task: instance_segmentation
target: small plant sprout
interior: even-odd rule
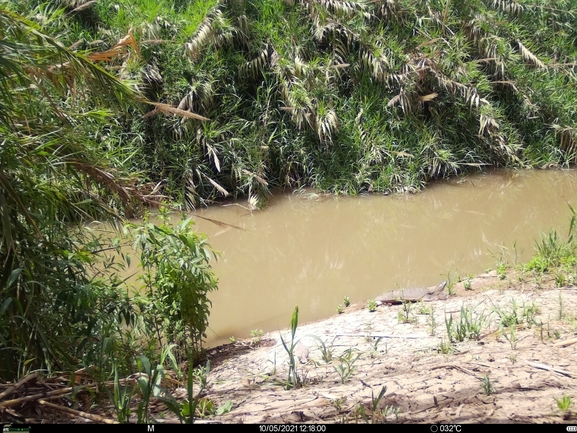
[[[555,275],[555,282],[557,287],[564,287],[567,283],[567,279],[565,274],[561,272],[557,272]]]
[[[447,291],[448,296],[452,296],[456,295],[455,286],[457,283],[461,281],[460,275],[456,272],[454,272],[448,271],[445,278],[446,283],[445,288]]]
[[[388,405],[384,410],[378,410],[378,408],[380,401],[386,393],[386,386],[383,386],[378,396],[375,397],[373,390],[371,388],[371,405],[366,407],[361,403],[355,408],[354,413],[355,418],[357,421],[359,417],[368,424],[369,423],[375,424],[383,421],[390,410]]]
[[[418,308],[419,314],[424,315],[428,315],[430,314],[430,310],[428,306],[421,300],[418,304]]]
[[[516,350],[518,341],[516,335],[516,330],[515,326],[511,326],[507,328],[501,328],[501,332],[502,334],[510,344],[512,350]]]
[[[343,304],[345,308],[350,306],[350,298],[347,296],[345,296],[343,300]]]
[[[400,323],[407,323],[411,322],[410,315],[412,308],[412,303],[407,301],[403,301],[402,303],[402,307],[398,312],[398,319]]]
[[[319,344],[320,343],[318,347],[321,353],[321,357],[323,361],[327,364],[331,363],[333,359],[334,349],[331,348],[326,346],[324,342],[321,340],[319,340]]]
[[[470,273],[465,281],[464,279],[464,283],[463,283],[465,291],[466,290],[472,290],[472,281],[473,277]]]
[[[347,349],[338,359],[342,362],[336,367],[334,367],[335,370],[339,375],[341,379],[341,383],[344,384],[353,374],[356,368],[354,364],[360,356],[360,354],[356,353],[351,349]]]
[[[232,344],[236,343],[236,338],[233,336],[230,337],[230,341]]]
[[[367,303],[367,307],[370,312],[375,312],[377,308],[377,304],[375,300],[373,299],[369,299]]]
[[[387,388],[386,386],[382,386],[381,390],[376,398],[374,395],[374,392],[372,388],[371,391],[371,395],[372,409],[375,413],[377,409],[380,401],[384,396],[386,392]]]
[[[481,383],[481,389],[484,394],[488,396],[494,394],[495,390],[493,385],[488,375],[484,375],[483,378],[480,379]]]
[[[529,304],[531,305],[527,305],[523,304],[522,310],[522,314],[523,320],[527,323],[528,327],[530,327],[535,324],[536,324],[535,316],[540,312],[539,308],[533,303]]]
[[[337,412],[341,412],[343,404],[344,404],[344,399],[343,397],[339,397],[333,401],[333,404]]]
[[[430,331],[430,335],[433,336],[435,335],[436,323],[437,325],[434,313],[434,306],[431,305],[430,310],[429,309],[430,313],[428,320],[429,327]]]
[[[500,280],[504,280],[506,277],[507,265],[505,262],[501,261],[500,261],[497,266],[497,273]]]
[[[476,313],[474,307],[465,307],[464,304],[461,308],[459,320],[453,328],[453,319],[451,314],[449,321],[446,320],[447,334],[451,342],[456,341],[461,342],[466,339],[473,340],[478,340],[485,325],[487,317],[483,314]]]
[[[135,388],[130,388],[126,382],[122,388],[120,385],[117,366],[115,364],[114,369],[114,379],[113,394],[108,388],[104,388],[108,394],[116,412],[118,421],[120,423],[128,423],[130,415],[130,403],[133,395],[136,390]]]
[[[374,339],[374,344],[372,348],[371,357],[375,357],[378,356],[378,345],[382,339],[382,337],[378,337]]]
[[[505,327],[509,327],[517,325],[522,323],[523,317],[517,314],[518,306],[517,308],[516,300],[513,298],[511,299],[512,307],[510,311],[496,307],[495,306],[493,310],[500,318],[501,325]]]
[[[260,338],[264,335],[264,333],[262,329],[253,329],[255,330],[251,330],[250,333],[251,337],[255,343],[256,343],[260,342]]]
[[[454,332],[453,316],[451,312],[449,315],[445,314],[445,322],[447,335],[449,344],[453,342],[454,340]]]
[[[230,412],[233,406],[233,404],[231,400],[227,400],[227,401],[220,405],[217,409],[215,413],[215,415],[219,416],[224,414]]]
[[[291,318],[291,338],[290,345],[287,344],[281,334],[280,336],[281,340],[283,346],[289,357],[289,368],[287,381],[286,385],[287,389],[293,388],[298,386],[301,382],[299,377],[297,373],[297,366],[295,356],[295,348],[298,342],[295,340],[298,323],[299,310],[297,305]]]
[[[454,349],[453,346],[450,341],[447,341],[442,338],[440,343],[438,347],[438,352],[445,355],[449,355],[453,353]]]
[[[540,321],[537,325],[539,328],[539,339],[541,342],[542,344],[544,341],[543,329],[543,325],[544,325],[542,321]]]
[[[198,416],[202,418],[209,417],[215,414],[216,408],[213,401],[206,397],[204,397],[199,399],[196,409]]]
[[[340,314],[344,313],[344,309],[342,305],[338,305],[337,308],[337,313]]]
[[[572,399],[569,395],[564,395],[560,398],[555,398],[556,403],[559,410],[564,412],[568,411],[572,403]]]

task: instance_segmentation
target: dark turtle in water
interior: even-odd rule
[[[408,302],[429,301],[446,299],[447,295],[443,292],[446,286],[446,281],[444,281],[435,287],[425,288],[408,288],[387,293],[375,298],[378,305],[387,304],[400,304],[404,302]]]

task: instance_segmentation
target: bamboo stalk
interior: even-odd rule
[[[16,390],[25,383],[33,379],[34,378],[38,377],[38,373],[34,373],[26,376],[17,383],[15,385],[11,386],[0,394],[0,399],[1,399],[9,395],[14,391]]]
[[[47,397],[58,395],[63,395],[73,391],[74,388],[70,387],[59,390],[57,390],[46,393],[41,393],[15,399],[5,401],[0,404],[0,408],[10,407],[17,405],[21,403],[28,402],[36,400]]]
[[[75,416],[89,419],[98,422],[108,424],[119,424],[119,422],[111,419],[105,418],[101,416],[80,411],[54,404],[42,399],[38,400],[39,404],[64,412]]]

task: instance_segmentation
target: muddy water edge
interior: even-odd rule
[[[464,277],[495,267],[501,257],[511,263],[528,260],[541,233],[555,229],[564,237],[567,233],[572,207],[577,208],[577,170],[546,170],[515,171],[495,170],[480,174],[435,182],[417,194],[373,195],[353,197],[319,195],[309,190],[287,193],[275,192],[264,209],[252,213],[243,207],[247,202],[229,203],[200,210],[195,214],[246,229],[225,228],[193,215],[197,230],[207,234],[212,247],[223,254],[212,266],[219,280],[219,291],[209,294],[212,302],[207,347],[229,342],[230,337],[248,338],[252,330],[272,331],[287,327],[294,307],[299,306],[301,323],[332,316],[346,295],[353,302],[360,302],[400,288],[436,285],[450,275]],[[181,215],[174,215],[175,223]]]

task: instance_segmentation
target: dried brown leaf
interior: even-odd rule
[[[176,108],[168,104],[153,102],[146,102],[156,107],[155,109],[150,112],[145,114],[144,117],[149,117],[161,112],[165,114],[172,114],[188,118],[204,121],[209,121],[210,119],[188,111]]]

